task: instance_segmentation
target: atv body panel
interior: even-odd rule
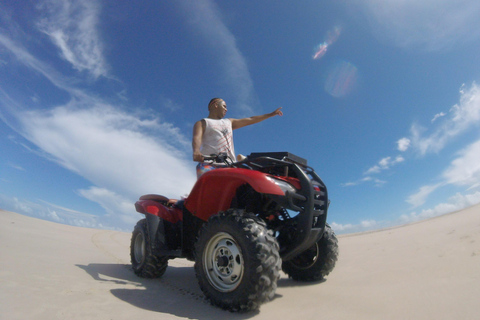
[[[267,179],[267,175],[261,172],[257,171],[240,168],[220,168],[204,173],[198,180],[185,202],[186,209],[194,216],[202,220],[207,221],[209,217],[221,211],[225,211],[231,207],[232,200],[236,195],[237,189],[241,186],[246,184],[250,186],[259,193],[284,196],[282,189]]]

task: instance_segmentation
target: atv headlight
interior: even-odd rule
[[[288,192],[295,193],[296,191],[295,187],[294,187],[289,183],[285,181],[278,179],[272,178],[274,177],[267,176],[267,179],[272,182],[276,184],[285,194],[288,190]]]

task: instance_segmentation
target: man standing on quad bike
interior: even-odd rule
[[[253,124],[255,124],[277,115],[282,116],[281,107],[270,113],[262,115],[254,116],[248,118],[236,119],[230,118],[224,119],[227,111],[227,106],[224,100],[219,98],[213,98],[209,103],[208,107],[209,113],[208,117],[196,122],[193,129],[192,147],[193,149],[193,160],[199,162],[197,166],[197,177],[199,177],[205,172],[214,169],[216,165],[204,163],[204,155],[224,153],[233,161],[236,159],[235,154],[233,140],[233,130]],[[240,155],[237,160],[241,160]]]

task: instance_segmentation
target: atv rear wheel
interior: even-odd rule
[[[322,280],[326,276],[332,271],[338,258],[338,241],[330,226],[327,223],[323,236],[311,247],[297,256],[288,261],[283,262],[282,268],[285,273],[294,280],[310,282]]]
[[[231,209],[211,217],[203,226],[200,232],[198,240],[195,246],[196,252],[195,265],[196,275],[201,289],[212,304],[231,311],[246,311],[257,309],[261,303],[273,298],[277,285],[281,263],[278,244],[271,231],[267,229],[265,223],[254,215]]]
[[[146,219],[141,219],[136,225],[132,234],[130,252],[133,271],[139,276],[145,278],[159,278],[164,274],[168,265],[168,257],[153,255],[147,228],[147,224]]]

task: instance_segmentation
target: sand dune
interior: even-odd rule
[[[462,211],[406,226],[375,232],[339,237],[340,256],[336,267],[324,283],[306,284],[294,282],[283,275],[279,282],[276,299],[261,306],[260,311],[246,314],[233,314],[214,307],[205,301],[196,281],[192,262],[185,260],[172,260],[163,279],[149,280],[137,278],[130,269],[129,247],[130,233],[80,228],[57,224],[0,210],[0,319],[197,319],[207,320],[224,319],[339,319],[480,319],[480,204]]]

